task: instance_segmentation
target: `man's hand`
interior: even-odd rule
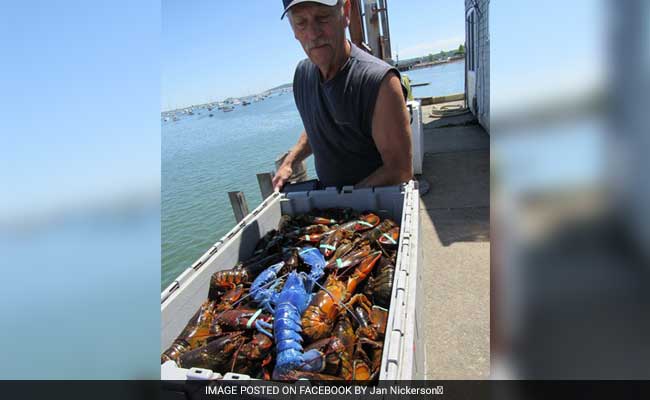
[[[273,187],[275,192],[279,192],[282,188],[286,182],[291,176],[293,172],[291,164],[285,161],[280,167],[274,176],[272,181]]]
[[[293,167],[294,163],[300,163],[312,153],[308,140],[306,132],[304,130],[300,136],[297,143],[287,155],[272,180],[273,187],[275,192],[279,192],[293,173]]]

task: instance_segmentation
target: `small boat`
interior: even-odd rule
[[[247,106],[251,104],[249,101],[243,101],[242,104],[243,106]]]
[[[232,106],[224,106],[223,108],[223,112],[229,112],[234,111],[235,108]]]

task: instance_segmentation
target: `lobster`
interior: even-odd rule
[[[315,244],[326,240],[337,231],[337,226],[335,226],[330,229],[326,231],[322,232],[317,232],[309,234],[305,234],[299,237],[298,236],[298,240],[302,242],[307,242],[313,244]]]
[[[340,340],[343,346],[343,350],[339,354],[340,372],[340,376],[347,380],[351,379],[353,366],[350,360],[353,354],[356,337],[350,320],[347,314],[345,313],[340,315],[334,328],[334,336],[339,340]]]
[[[360,326],[357,328],[356,335],[359,337],[364,337],[373,340],[378,340],[384,338],[386,329],[388,316],[388,310],[372,304],[366,298],[358,302],[360,303],[355,309],[355,314],[360,322]]]
[[[213,318],[214,306],[214,302],[207,300],[190,320],[182,332],[172,344],[161,356],[161,362],[172,360],[176,361],[181,355],[195,348],[200,347],[206,344],[209,338],[215,336],[210,330],[211,322]]]
[[[264,292],[268,299],[262,300],[275,305],[274,318],[274,337],[276,345],[277,359],[273,374],[273,379],[289,379],[287,374],[291,371],[298,369],[306,371],[318,371],[322,369],[324,364],[322,353],[314,349],[303,353],[301,331],[301,316],[311,300],[310,294],[316,281],[321,278],[324,272],[325,261],[322,255],[314,248],[306,248],[299,253],[304,262],[311,267],[309,274],[305,273],[290,272],[281,293],[269,292]]]
[[[255,302],[271,313],[274,312],[272,304],[276,303],[278,294],[274,289],[280,282],[279,276],[284,272],[285,262],[280,262],[269,267],[260,274],[251,285],[250,292]],[[314,282],[320,279],[324,271],[325,261],[315,248],[306,248],[298,252],[298,256],[307,264],[311,266],[309,278],[310,286],[307,292],[311,292]],[[293,261],[295,267],[297,267],[297,261]]]
[[[221,291],[235,288],[238,284],[246,284],[250,283],[251,276],[248,270],[242,267],[236,267],[232,269],[218,271],[213,274],[210,281],[209,298],[216,300],[218,297]]]
[[[373,242],[377,241],[384,233],[388,233],[389,231],[397,226],[391,219],[386,219],[372,229],[363,233],[362,236],[363,238],[369,240],[367,241]]]
[[[396,247],[398,243],[400,228],[398,227],[394,227],[387,232],[382,234],[377,240],[381,245],[386,246],[390,248]]]
[[[314,350],[319,351],[324,357],[325,363],[322,369],[322,373],[332,375],[336,374],[346,351],[345,345],[343,344],[342,340],[336,337],[331,337],[316,341],[309,345],[304,349],[308,352]]]
[[[234,303],[240,299],[244,293],[244,287],[242,284],[238,284],[233,288],[225,293],[221,296],[220,301],[215,307],[215,311],[218,312],[224,311],[232,308]]]
[[[369,277],[366,286],[367,290],[366,294],[373,297],[373,302],[383,307],[388,307],[390,303],[390,300],[395,271],[395,267],[389,260],[384,257],[382,257],[379,261],[377,272],[374,277]]]
[[[320,225],[331,225],[339,223],[337,220],[329,218],[317,216],[307,215],[301,215],[297,217],[297,220],[304,224],[311,225],[317,224]]]
[[[218,271],[211,277],[210,286],[210,292],[209,296],[213,296],[221,290],[234,288],[237,284],[250,284],[253,278],[257,276],[266,269],[268,265],[277,263],[285,257],[285,253],[274,253],[270,255],[254,257],[242,263],[231,269]]]
[[[341,269],[350,267],[354,266],[358,264],[371,253],[371,249],[369,245],[364,245],[355,250],[354,250],[342,257],[333,257],[326,265],[326,269]]]
[[[341,242],[346,239],[349,239],[353,236],[354,232],[350,230],[339,227],[339,228],[329,235],[321,240],[321,243],[319,247],[322,254],[327,258],[328,258],[334,253]]]
[[[235,351],[246,341],[246,337],[240,332],[233,332],[222,335],[203,346],[182,354],[178,359],[177,364],[183,368],[203,368],[215,371],[225,368],[232,359],[231,358]]]
[[[370,359],[365,352],[362,347],[358,344],[356,347],[354,354],[353,366],[351,379],[357,381],[368,381],[374,378],[373,374],[369,365],[371,363]]]
[[[352,296],[358,284],[365,279],[371,271],[382,253],[378,251],[372,253],[362,260],[359,265],[345,283],[338,279],[337,274],[332,274],[328,276],[325,284],[325,288],[319,291],[314,297],[302,317],[303,334],[312,341],[323,338],[329,334],[342,306],[349,308],[362,298],[358,296]],[[350,301],[347,305],[343,303]]]
[[[303,353],[300,320],[300,316],[309,304],[310,296],[305,289],[304,283],[300,275],[295,272],[290,272],[284,287],[277,297],[277,303],[274,315],[274,333],[277,355],[276,363],[273,373],[273,379],[288,379],[287,372],[299,369],[309,371],[320,371],[323,367],[322,353],[314,349]]]
[[[360,216],[358,220],[352,221],[341,225],[341,228],[344,229],[356,232],[360,232],[365,231],[369,229],[375,228],[380,222],[380,218],[376,215],[372,213],[367,213]]]
[[[380,370],[383,347],[383,343],[374,341],[366,338],[359,338],[359,345],[370,345],[371,349],[370,354],[370,368],[371,372],[370,379],[371,380],[375,379]]]
[[[213,320],[212,325],[213,327],[218,326],[222,329],[234,331],[241,331],[250,329],[254,326],[262,333],[264,333],[268,336],[273,337],[269,333],[260,328],[270,328],[271,316],[263,314],[261,309],[257,310],[253,309],[231,309],[221,313]]]
[[[261,273],[258,276],[251,285],[250,292],[254,300],[266,310],[273,313],[272,305],[275,286],[280,283],[278,276],[280,275],[280,271],[284,268],[286,262],[282,261],[269,267]],[[272,282],[273,286],[269,286]]]
[[[259,366],[263,369],[271,363],[272,358],[271,351],[273,347],[273,343],[272,339],[264,334],[258,333],[251,340],[243,344],[234,354],[231,369],[231,371],[244,374],[253,375],[258,372]],[[265,379],[269,378],[269,374],[265,372]]]

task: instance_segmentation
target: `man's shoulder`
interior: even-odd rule
[[[312,72],[315,67],[315,65],[307,58],[305,58],[298,63],[295,70],[295,76],[298,77],[305,77]]]

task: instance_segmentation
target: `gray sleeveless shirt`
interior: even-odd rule
[[[315,160],[316,171],[319,179],[324,186],[335,186],[354,185],[369,175],[382,165],[382,160],[372,137],[372,117],[381,82],[391,70],[399,76],[397,69],[365,52],[351,43],[351,54],[349,59],[335,77],[323,83],[318,67],[308,59],[301,61],[296,69],[293,85],[295,101],[304,125]],[[403,87],[405,98],[407,90]]]

